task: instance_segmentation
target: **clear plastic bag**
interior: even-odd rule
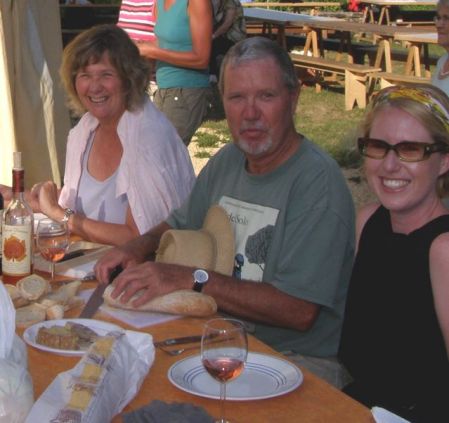
[[[15,310],[9,295],[0,281],[0,423],[19,423],[24,422],[26,417],[34,402],[33,387],[30,375],[27,369],[27,352],[25,343],[15,334]]]

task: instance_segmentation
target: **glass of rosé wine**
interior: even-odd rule
[[[220,383],[221,417],[215,422],[220,423],[227,423],[225,416],[226,384],[227,382],[236,378],[242,373],[246,361],[248,350],[248,344],[246,331],[242,322],[238,320],[226,318],[217,318],[208,321],[204,326],[201,344],[201,356],[202,364],[210,375]]]
[[[50,262],[51,280],[54,280],[55,263],[61,260],[67,252],[69,245],[69,231],[66,223],[55,221],[49,218],[39,219],[36,232],[36,244],[43,258]]]

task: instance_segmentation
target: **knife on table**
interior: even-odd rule
[[[172,338],[157,342],[154,342],[154,346],[158,347],[161,346],[169,346],[188,343],[199,342],[201,341],[202,336],[200,335],[196,335],[194,336],[189,336],[176,338]]]
[[[79,316],[79,318],[91,318],[97,311],[104,301],[103,294],[107,286],[112,283],[112,282],[124,269],[119,265],[113,269],[111,273],[107,284],[98,284]]]

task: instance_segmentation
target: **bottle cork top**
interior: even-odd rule
[[[22,164],[22,153],[20,152],[13,152],[13,168],[18,170],[23,169]]]

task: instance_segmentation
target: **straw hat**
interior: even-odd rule
[[[232,227],[226,212],[221,206],[215,205],[210,207],[203,223],[203,227],[199,230],[169,230],[165,232],[161,238],[159,246],[156,255],[156,261],[159,262],[177,264],[205,269],[215,271],[222,274],[231,275],[233,271],[235,251],[234,236]]]

